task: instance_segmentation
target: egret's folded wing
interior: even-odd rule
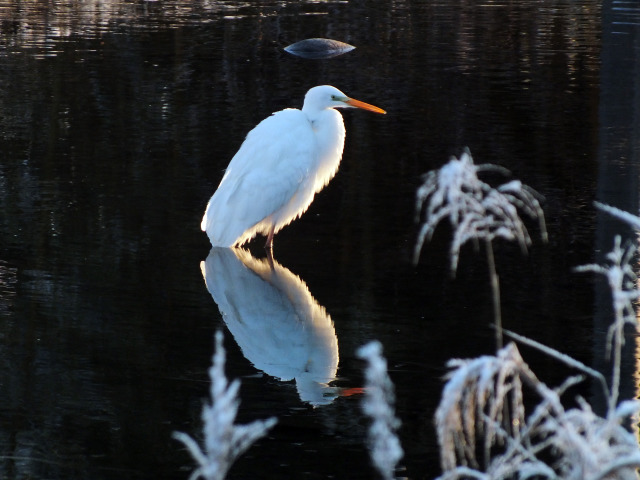
[[[250,132],[241,147],[232,160],[217,190],[209,202],[202,225],[215,245],[231,246],[242,234],[285,205],[308,177],[315,160],[315,137],[309,121],[300,110],[286,109],[273,115],[263,121]]]

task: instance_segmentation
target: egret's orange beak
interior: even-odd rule
[[[378,107],[352,98],[348,98],[345,102],[349,106],[363,109],[377,113],[386,114],[386,111]]]

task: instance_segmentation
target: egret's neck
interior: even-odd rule
[[[345,129],[343,120],[341,114],[334,109],[325,109],[320,111],[306,112],[315,134],[316,144],[317,160],[316,180],[317,184],[316,191],[323,187],[335,174],[339,166],[343,151],[345,136]]]

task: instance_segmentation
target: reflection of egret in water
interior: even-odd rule
[[[295,379],[298,392],[302,400],[317,405],[330,403],[338,393],[338,389],[327,385],[335,378],[338,362],[338,349],[337,338],[332,321],[324,308],[317,303],[302,280],[277,262],[256,259],[246,250],[214,247],[205,262],[201,262],[201,269],[208,289],[219,308],[226,324],[245,356],[254,366],[268,374],[286,381]]]

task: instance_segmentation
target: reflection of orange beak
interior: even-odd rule
[[[363,388],[344,388],[339,390],[339,396],[344,396],[342,397],[357,395],[361,395],[365,393],[365,389]]]
[[[382,114],[386,114],[386,111],[376,106],[357,100],[350,98],[344,102],[353,107],[359,108],[378,113]]]

